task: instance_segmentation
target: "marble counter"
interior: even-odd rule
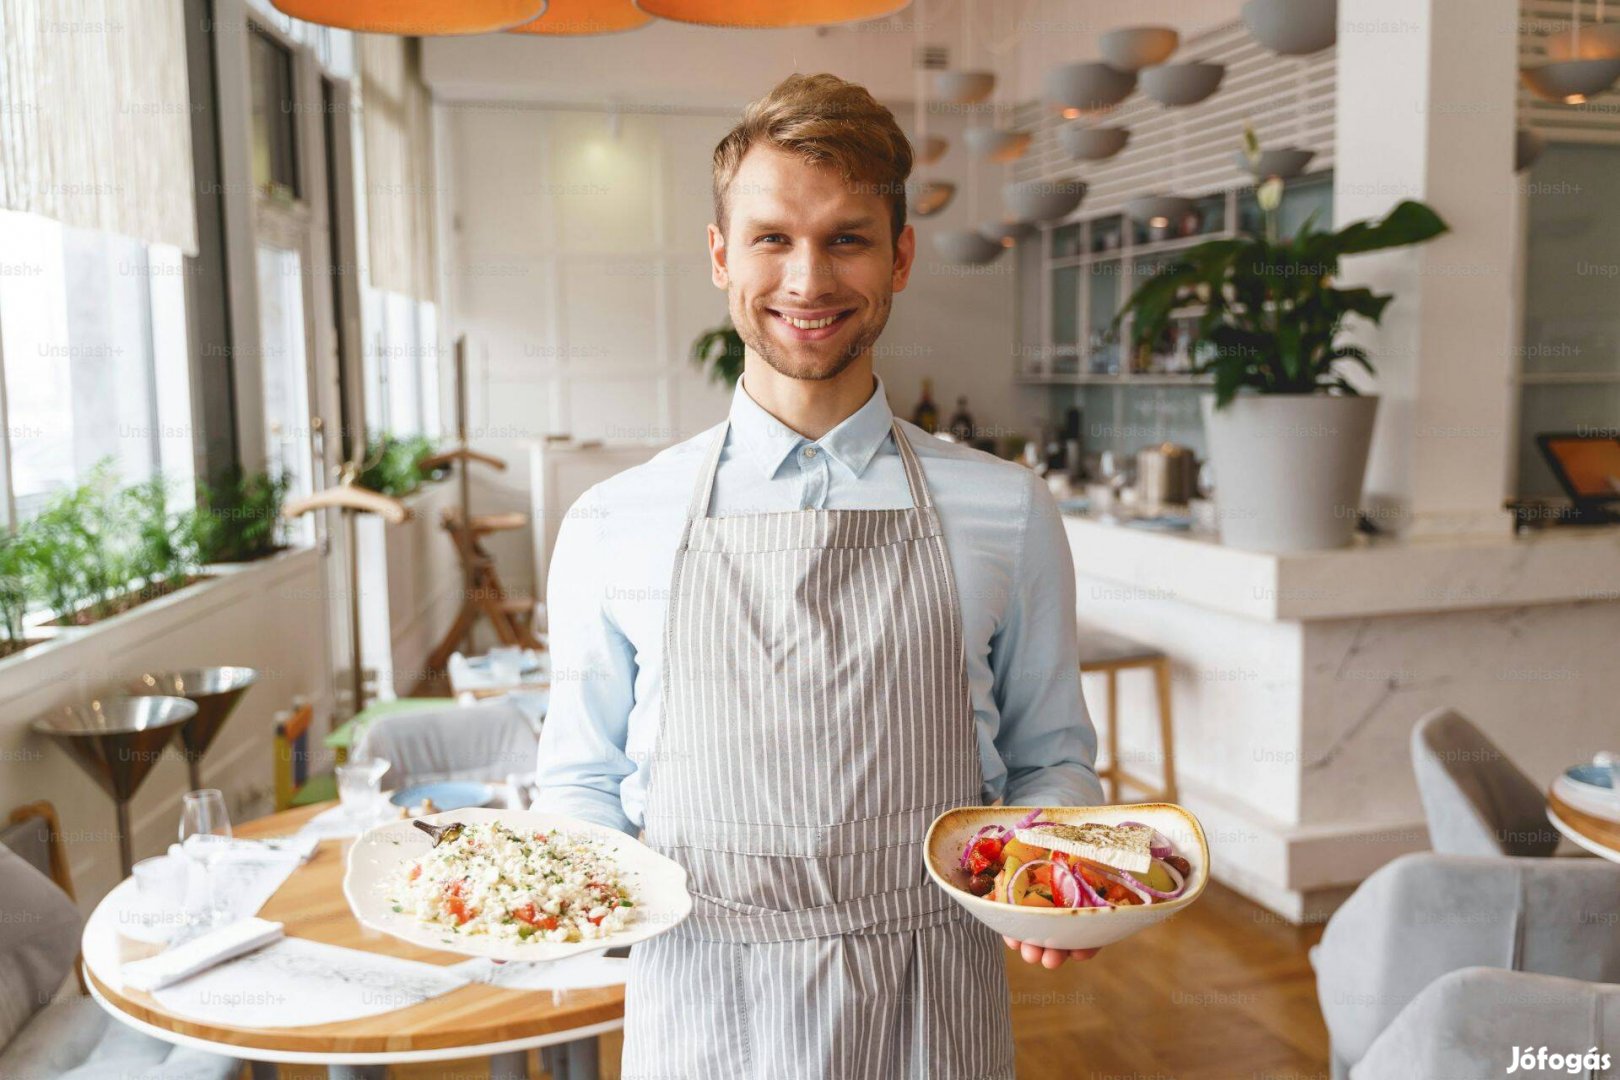
[[[1171,656],[1180,800],[1201,817],[1209,833],[1215,875],[1292,921],[1324,917],[1356,883],[1396,854],[1428,847],[1407,747],[1414,722],[1432,709],[1452,706],[1474,720],[1539,784],[1600,749],[1620,749],[1620,527],[1569,529],[1534,534],[1365,541],[1339,551],[1278,555],[1225,548],[1209,536],[1153,532],[1067,515],[1064,522],[1075,558],[1079,620],[1155,645]],[[1122,754],[1137,772],[1152,775],[1163,757],[1156,741],[1151,683],[1145,674],[1121,678]],[[1086,697],[1099,724],[1106,711],[1102,681],[1087,678]]]

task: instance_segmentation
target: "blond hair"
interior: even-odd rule
[[[877,102],[865,88],[827,73],[811,75],[795,74],[783,80],[767,96],[748,105],[740,122],[718,143],[713,156],[713,191],[715,223],[723,232],[727,227],[727,195],[745,154],[759,141],[800,156],[807,164],[828,164],[837,169],[845,182],[884,196],[889,204],[893,239],[897,240],[906,222],[906,182],[913,164],[913,148],[888,109]]]

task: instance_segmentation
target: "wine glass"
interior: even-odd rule
[[[219,857],[230,844],[232,829],[222,792],[218,789],[203,789],[184,793],[182,801],[182,813],[179,828],[179,838],[182,851],[203,871],[207,889],[207,904],[198,921],[210,926],[222,915],[217,900],[213,869]]]

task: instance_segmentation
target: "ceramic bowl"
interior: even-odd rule
[[[1037,908],[1012,905],[973,895],[966,887],[966,872],[958,867],[961,850],[977,830],[993,823],[1010,828],[1036,808],[1027,806],[959,807],[937,817],[930,828],[924,846],[927,869],[934,881],[975,918],[999,934],[1046,947],[1064,949],[1095,948],[1110,945],[1169,918],[1198,900],[1209,878],[1209,854],[1204,832],[1196,817],[1182,807],[1167,802],[1087,807],[1043,808],[1041,819],[1074,824],[1089,822],[1112,824],[1133,821],[1149,824],[1169,839],[1175,852],[1187,860],[1190,867],[1186,890],[1175,900],[1115,908]]]

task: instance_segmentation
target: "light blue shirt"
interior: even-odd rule
[[[718,428],[713,428],[591,488],[568,511],[554,546],[547,591],[553,683],[539,748],[537,808],[592,820],[635,834],[642,825],[648,762],[660,719],[663,633],[674,559],[694,484]],[[904,421],[939,512],[961,603],[967,669],[984,778],[983,801],[1035,805],[1096,805],[1104,800],[1094,767],[1096,736],[1080,692],[1074,570],[1057,506],[1043,482],[1025,467],[935,437]],[[809,441],[773,418],[738,383],[730,411],[731,428],[718,468],[710,513],[715,516],[808,509],[888,509],[912,505],[902,463],[890,432],[892,415],[880,380],[867,403],[818,440]]]

